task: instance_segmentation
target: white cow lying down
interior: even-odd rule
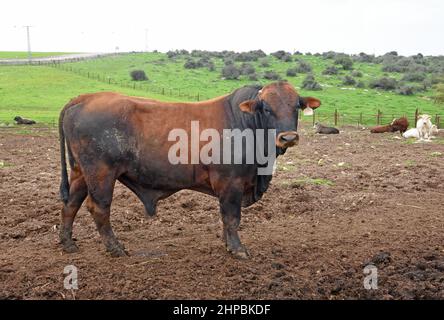
[[[408,130],[402,134],[404,138],[415,138],[419,139],[419,132],[417,128],[412,128]]]
[[[403,133],[403,137],[406,138],[415,138],[420,139],[422,140],[425,135],[424,133],[421,137],[420,132],[421,131],[417,128],[412,128]],[[427,137],[429,137],[425,139],[434,138],[434,136],[438,134],[439,131],[436,125],[431,125],[430,129],[428,131]],[[424,126],[423,126],[421,128],[424,132]],[[420,124],[418,119],[419,126],[420,125],[421,127],[421,122]]]

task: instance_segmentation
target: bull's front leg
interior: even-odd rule
[[[238,233],[238,229],[240,224],[241,214],[241,210],[242,192],[238,190],[227,188],[229,189],[219,197],[220,207],[222,217],[223,225],[223,238],[226,244],[227,251],[228,251],[236,257],[239,258],[244,259],[248,258],[248,253],[247,249],[243,246],[240,240]]]

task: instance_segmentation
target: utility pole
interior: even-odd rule
[[[148,28],[145,28],[145,52],[148,52]]]
[[[27,25],[29,26],[23,26],[26,28],[27,34],[27,39],[28,55],[28,59],[31,60],[32,56],[31,50],[30,33],[30,28],[31,26]]]

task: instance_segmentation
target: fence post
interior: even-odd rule
[[[440,128],[440,118],[438,114],[436,114],[435,119],[435,124],[438,129]]]
[[[415,111],[414,122],[414,127],[416,127],[416,124],[419,117],[419,111],[417,107]]]
[[[200,101],[200,96],[198,92],[197,95],[197,101]]]
[[[377,125],[381,125],[380,124],[381,113],[379,109],[377,111]]]
[[[334,118],[334,125],[337,126],[338,122],[338,113],[337,109],[335,109]]]

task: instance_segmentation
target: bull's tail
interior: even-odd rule
[[[61,199],[65,204],[68,202],[69,194],[69,183],[67,169],[66,160],[65,137],[63,127],[63,121],[66,107],[60,112],[59,123],[59,139],[60,143],[61,165],[61,174],[60,195]]]

